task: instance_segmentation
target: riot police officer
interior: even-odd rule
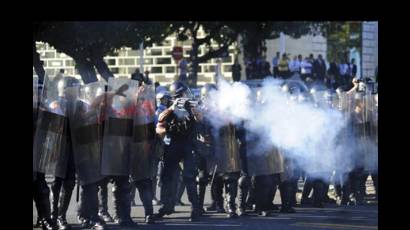
[[[212,90],[216,90],[216,86],[213,84],[205,84],[201,90],[201,104],[199,109],[200,111],[197,116],[198,120],[197,125],[197,139],[196,146],[198,174],[197,180],[198,186],[199,208],[203,214],[205,211],[203,207],[206,187],[209,182],[210,178],[209,172],[211,151],[213,151],[211,144],[212,135],[211,132],[211,126],[206,118],[203,113],[206,112],[206,101],[210,91]],[[211,193],[212,205],[216,206],[215,198],[214,194],[211,188]],[[216,187],[212,185],[214,189]],[[210,211],[211,209],[207,210]]]
[[[67,158],[66,165],[60,165],[60,167],[66,167],[66,172],[64,176],[65,177],[55,176],[54,180],[51,186],[52,196],[51,202],[52,206],[52,220],[57,223],[59,229],[66,229],[70,228],[67,222],[66,218],[66,214],[71,200],[72,192],[75,186],[75,170],[71,138],[70,131],[69,119],[66,127],[67,131],[66,150]],[[72,77],[66,77],[60,80],[66,82],[64,87],[71,87],[75,85],[79,85],[79,81]],[[65,97],[66,103],[67,107],[69,102],[67,97]],[[64,108],[67,110],[68,108]]]
[[[195,118],[191,108],[191,104],[189,100],[185,100],[189,93],[189,89],[184,83],[177,81],[170,86],[170,91],[173,97],[174,101],[172,105],[160,114],[156,130],[157,134],[162,138],[166,138],[164,150],[164,166],[162,178],[162,183],[161,200],[163,204],[157,216],[159,218],[172,213],[173,205],[175,204],[176,182],[175,174],[179,162],[183,159],[183,175],[186,186],[188,198],[191,203],[191,210],[190,221],[197,221],[200,215],[198,197],[195,180],[197,171],[194,154],[193,155],[195,132]]]
[[[50,190],[45,179],[45,175],[44,172],[38,172],[35,167],[36,163],[33,156],[33,199],[35,203],[38,217],[36,223],[33,227],[39,227],[50,230],[56,228],[56,224],[51,221],[51,215],[49,195]],[[33,81],[33,145],[35,141],[35,135],[37,127],[38,117],[38,109],[40,101],[43,85],[38,82],[38,78],[34,78]]]

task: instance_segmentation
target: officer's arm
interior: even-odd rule
[[[171,115],[172,111],[171,109],[167,109],[160,113],[158,120],[158,123],[156,129],[156,133],[162,138],[164,138],[166,133],[166,119]]]

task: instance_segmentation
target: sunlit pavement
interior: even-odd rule
[[[156,224],[152,225],[145,225],[143,216],[144,212],[137,192],[135,199],[138,206],[132,208],[132,217],[138,224],[138,229],[176,229],[180,230],[185,229],[250,229],[254,230],[263,229],[326,229],[378,229],[378,207],[377,203],[371,201],[367,204],[362,206],[348,206],[342,207],[335,204],[326,204],[324,208],[296,207],[296,213],[290,214],[286,214],[274,212],[272,216],[266,217],[261,217],[251,213],[246,217],[239,217],[235,219],[227,219],[224,214],[219,214],[212,212],[207,213],[201,217],[200,221],[196,222],[189,222],[190,206],[185,192],[182,201],[187,205],[183,206],[176,206],[175,213],[169,216],[165,216],[162,220],[158,220]],[[72,201],[69,208],[67,219],[74,229],[81,229],[76,221],[76,210],[77,206],[76,199],[76,188],[73,193]],[[111,184],[109,184],[109,211],[112,216],[113,214]],[[205,198],[206,207],[210,202],[209,186]],[[124,229],[112,223],[107,223],[110,229]],[[37,213],[33,201],[33,224],[37,218]],[[273,203],[280,204],[280,194],[278,192]],[[371,200],[373,192],[373,188],[369,186],[367,191]],[[158,212],[159,206],[154,206],[154,212]],[[159,189],[157,189],[157,197],[159,197]]]

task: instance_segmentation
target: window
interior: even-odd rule
[[[139,55],[139,50],[130,50],[128,51],[127,52],[128,56],[139,56],[140,54]]]
[[[188,55],[190,55],[191,49],[185,49],[184,51],[184,55],[190,56]]]
[[[122,58],[118,59],[119,61],[119,65],[135,65],[135,59],[133,58]]]
[[[75,66],[74,60],[65,60],[65,66],[67,67],[71,67]]]
[[[156,74],[157,73],[162,73],[162,67],[152,67],[150,73]]]
[[[231,72],[232,70],[231,66],[232,67],[233,66],[229,65],[223,65],[223,72]]]
[[[215,66],[211,65],[207,65],[205,66],[204,67],[204,72],[209,72],[207,73],[211,72],[215,72]]]
[[[154,56],[158,56],[162,55],[162,50],[160,49],[152,49],[151,51],[151,55]]]
[[[119,74],[129,74],[127,72],[127,68],[126,67],[122,67],[120,68],[119,69]]]
[[[75,73],[74,69],[70,68],[66,69],[65,70],[66,75],[74,75]]]
[[[54,76],[55,74],[55,69],[45,69],[46,74],[49,76]]]
[[[230,56],[226,57],[224,57],[222,58],[222,62],[227,63],[231,63],[232,61],[232,57]]]
[[[115,67],[116,68],[110,68],[111,72],[114,74],[118,74],[119,72],[119,68]]]
[[[53,67],[62,67],[63,63],[63,61],[62,60],[59,60],[55,61],[49,61],[48,66]]]
[[[109,65],[116,65],[116,59],[105,59],[105,60],[108,66]]]
[[[151,58],[144,58],[144,64],[148,64],[149,65],[153,64],[153,59]]]
[[[171,46],[171,40],[167,39],[163,41],[161,45],[164,46]]]
[[[128,67],[127,70],[128,68],[128,73],[131,74],[135,72],[136,68],[139,68],[137,67]]]
[[[157,58],[156,63],[157,64],[171,64],[171,58]]]
[[[172,50],[170,49],[165,49],[164,52],[165,50],[165,55],[171,55]]]
[[[45,52],[45,58],[55,58],[55,52],[51,51],[52,52]]]
[[[166,69],[166,73],[175,73],[176,72],[176,68],[171,66],[167,66]]]

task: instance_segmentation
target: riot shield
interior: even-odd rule
[[[108,82],[108,91],[106,99],[105,113],[104,132],[102,154],[102,160],[101,171],[102,175],[121,176],[128,176],[129,174],[130,150],[132,138],[133,119],[135,112],[134,102],[137,88],[137,82],[127,78],[110,78]]]
[[[216,172],[223,173],[239,172],[241,170],[240,163],[239,148],[239,144],[237,139],[235,127],[233,124],[229,124],[220,128],[217,132],[215,139],[214,137],[215,145],[215,162],[217,166]]]
[[[79,93],[72,113],[69,114],[71,135],[73,144],[74,161],[78,180],[81,185],[86,185],[100,180],[104,177],[101,174],[101,155],[103,131],[102,109],[103,109],[105,85],[101,82],[95,82],[79,87]]]
[[[135,112],[133,118],[133,125],[130,158],[130,174],[133,180],[136,181],[144,179],[151,178],[153,174],[153,165],[155,146],[155,92],[152,85],[143,85],[139,86],[135,96],[134,104],[135,108]]]
[[[248,172],[249,176],[271,175],[275,173],[274,164],[274,151],[268,151],[274,149],[268,148],[270,150],[266,150],[267,148],[261,146],[262,144],[256,134],[253,134],[248,132],[247,137],[247,149],[246,151]]]
[[[38,117],[38,103],[39,99],[38,86],[38,77],[36,76],[34,77],[33,78],[33,142],[34,140],[35,131]]]
[[[63,178],[65,178],[68,159],[68,155],[66,151],[67,131],[67,115],[66,111],[67,99],[65,95],[67,84],[67,78],[55,78],[51,81],[47,76],[44,81],[43,94],[40,100],[40,104],[38,110],[38,119],[33,148],[33,171],[44,173]]]
[[[373,91],[367,90],[364,96],[364,103],[365,109],[364,113],[365,123],[365,132],[363,137],[363,141],[365,153],[365,171],[372,172],[377,171],[378,165],[378,141],[377,137],[378,117],[378,107],[377,109],[378,104],[376,100],[377,98],[371,93]]]

